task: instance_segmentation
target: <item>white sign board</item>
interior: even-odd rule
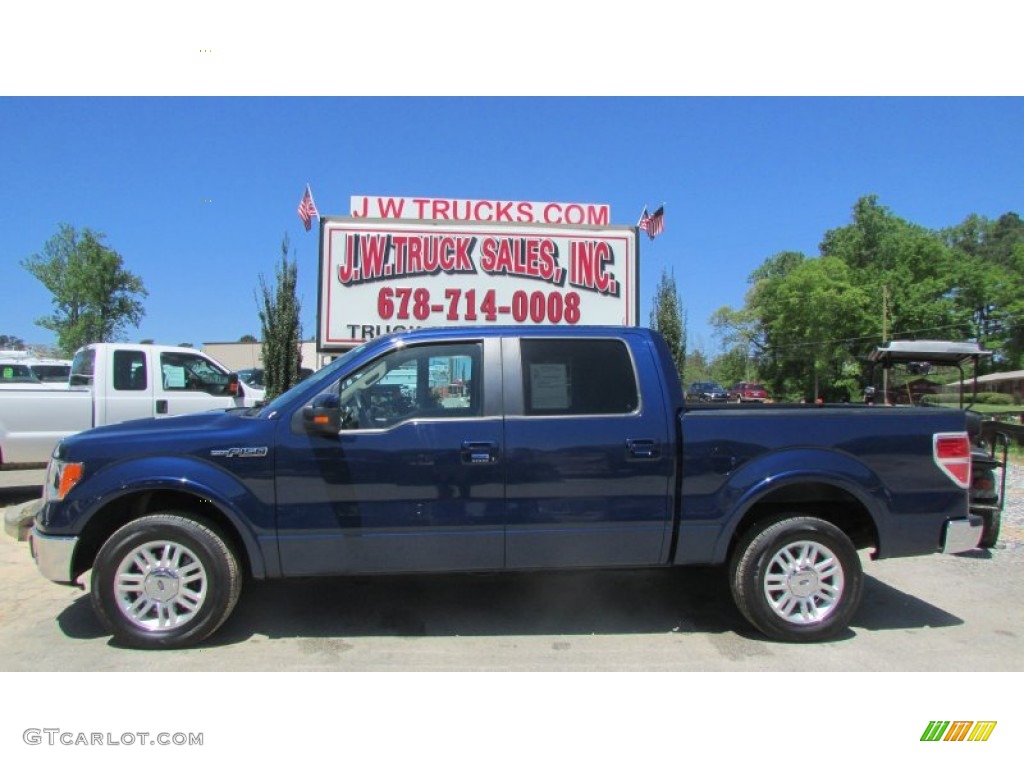
[[[348,347],[385,333],[415,327],[465,325],[638,325],[637,266],[637,233],[634,227],[589,227],[324,217],[321,222],[318,348],[324,351]]]

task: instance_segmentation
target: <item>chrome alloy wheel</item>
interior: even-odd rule
[[[808,625],[825,619],[838,605],[842,597],[845,583],[842,565],[834,552],[819,542],[803,540],[789,543],[772,557],[764,577],[764,594],[774,613],[788,623],[799,625]]]
[[[205,567],[193,551],[177,542],[161,540],[148,542],[130,551],[119,564],[114,575],[114,587],[117,605],[122,614],[134,625],[148,632],[155,632],[179,627],[193,619],[201,609],[207,597],[208,579]]]

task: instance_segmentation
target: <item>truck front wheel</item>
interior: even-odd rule
[[[833,636],[847,627],[860,602],[863,588],[863,572],[858,554],[850,539],[836,526],[816,517],[789,517],[770,521],[749,531],[738,544],[730,566],[732,593],[737,606],[748,621],[771,639],[794,642],[818,641]]]
[[[186,647],[200,642],[214,632],[229,616],[240,594],[241,576],[236,557],[222,535],[202,522],[178,514],[156,514],[133,520],[116,531],[101,548],[93,566],[90,598],[97,615],[117,640],[134,648],[165,649]]]

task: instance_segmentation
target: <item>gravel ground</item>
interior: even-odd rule
[[[1024,546],[1024,463],[1015,463],[1011,461],[1007,467],[1005,500],[1000,533],[999,544],[1009,547],[1017,547]]]

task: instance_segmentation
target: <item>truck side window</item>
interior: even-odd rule
[[[482,411],[482,396],[479,383],[481,370],[481,345],[476,342],[412,347],[396,350],[374,361],[332,387],[347,415],[345,427],[349,429],[385,429],[404,421],[416,419],[461,418],[479,416]]]
[[[147,389],[146,358],[145,352],[137,350],[114,350],[113,355],[113,385],[115,390],[124,391],[143,391]]]
[[[206,359],[200,356],[184,352],[161,352],[160,357],[161,371],[163,378],[163,388],[167,391],[199,391],[214,395],[225,394],[229,377],[227,373],[215,367]]]
[[[526,415],[601,415],[634,413],[638,408],[639,400],[636,376],[629,351],[621,341],[610,339],[524,339],[521,343],[523,367],[523,386]]]

